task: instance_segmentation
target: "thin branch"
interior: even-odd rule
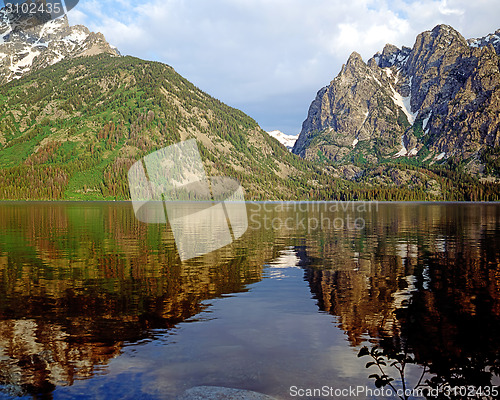
[[[377,366],[382,374],[387,376],[387,375],[380,365],[378,360],[373,355],[369,355],[375,360]],[[386,383],[391,387],[391,388],[396,395],[402,400],[406,400],[406,399],[398,395],[398,393],[395,387],[389,382]]]
[[[407,399],[406,390],[406,383],[404,373],[405,366],[406,365],[402,364],[402,368],[399,370],[401,378],[403,388],[403,392],[405,399]]]
[[[415,389],[419,387],[420,387],[422,380],[425,375],[427,371],[427,365],[424,365],[423,371],[417,384],[414,388]]]

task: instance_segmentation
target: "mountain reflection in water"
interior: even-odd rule
[[[129,347],[141,353],[141,343],[156,343],[159,351],[175,354],[175,345],[192,350],[191,359],[200,364],[199,371],[187,370],[172,378],[169,389],[148,391],[149,398],[163,398],[177,395],[189,386],[226,382],[228,386],[261,391],[279,398],[289,398],[288,388],[299,380],[305,385],[372,385],[364,360],[355,360],[359,346],[377,344],[386,349],[409,351],[420,365],[428,365],[434,377],[458,384],[494,385],[500,354],[500,206],[480,204],[382,204],[362,209],[290,204],[248,204],[250,227],[242,239],[216,252],[182,263],[177,255],[174,240],[168,225],[148,225],[136,221],[130,203],[4,203],[0,207],[0,382],[7,396],[72,397],[71,392],[59,392],[83,381],[102,380],[113,373],[113,360],[135,359],[128,352]],[[238,320],[241,329],[253,329],[264,338],[271,313],[281,319],[281,328],[290,323],[289,338],[271,346],[280,356],[262,360],[250,343],[237,341],[231,331]],[[196,325],[210,335],[216,322],[223,324],[217,331],[228,353],[203,364],[204,350],[189,340]],[[299,224],[265,225],[264,221],[320,220],[326,218],[348,221],[362,218],[364,225],[342,224],[315,227]],[[311,315],[346,336],[315,332],[304,333],[299,327]],[[255,368],[253,378],[224,375],[224,362]],[[242,313],[248,312],[247,320],[225,315],[232,300],[241,301]],[[334,360],[319,359],[323,348],[338,352]],[[162,339],[180,327],[176,344]],[[290,344],[302,342],[307,361],[295,354],[303,350]],[[339,361],[339,357],[352,357],[351,373],[346,362]],[[262,301],[262,316],[252,301]],[[272,371],[265,376],[258,374],[264,367]],[[136,394],[126,381],[123,389]],[[277,368],[281,356],[283,364],[298,363]],[[339,364],[343,364],[345,372],[339,372]],[[176,364],[169,358],[169,368]]]

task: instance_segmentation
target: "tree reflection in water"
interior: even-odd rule
[[[166,226],[142,224],[135,219],[130,204],[57,204],[19,205],[4,205],[0,211],[0,386],[12,396],[29,395],[49,398],[56,387],[73,385],[76,380],[86,379],[104,372],[107,364],[121,353],[124,345],[152,339],[203,310],[207,305],[202,301],[219,297],[223,294],[245,291],[247,285],[261,280],[263,260],[272,256],[271,249],[263,247],[250,258],[243,249],[237,257],[233,257],[230,249],[206,257],[190,263],[181,263],[175,250],[173,238]],[[260,242],[261,238],[253,236],[249,242]]]
[[[478,398],[483,399],[500,398],[492,387],[500,383],[500,262],[498,236],[487,235],[478,241],[471,241],[459,234],[447,235],[447,241],[439,251],[425,251],[425,246],[419,247],[415,257],[400,258],[389,254],[375,253],[369,268],[360,274],[353,266],[325,270],[314,264],[306,269],[306,277],[321,309],[339,317],[340,326],[344,329],[352,346],[359,346],[366,342],[366,334],[371,338],[367,347],[362,348],[359,355],[366,357],[368,370],[376,386],[404,385],[408,388],[425,385],[428,389],[439,389],[439,397],[435,391],[427,394],[427,398],[450,399]],[[413,378],[407,377],[408,364],[420,365],[420,371],[413,371]],[[418,384],[422,372],[425,376]],[[397,368],[403,369],[401,376]]]
[[[429,372],[424,379],[433,387],[472,385],[481,387],[498,384],[500,315],[500,208],[492,206],[415,205],[405,206],[390,204],[362,215],[366,222],[365,230],[325,229],[309,232],[304,229],[250,229],[239,243],[190,263],[180,263],[171,234],[166,226],[140,224],[135,218],[129,204],[90,204],[3,205],[0,209],[0,383],[14,395],[30,394],[49,398],[56,387],[72,385],[76,381],[104,373],[111,360],[121,354],[125,345],[154,339],[159,331],[168,332],[180,322],[194,316],[206,307],[205,300],[248,290],[247,285],[263,280],[263,265],[276,258],[283,247],[293,249],[320,309],[334,315],[352,347],[376,346],[392,360],[403,352],[412,357],[403,372],[408,388],[416,385],[421,374],[410,367],[427,366]],[[290,217],[325,217],[319,210],[274,210],[271,206],[259,211],[269,217],[284,220]],[[344,214],[340,211],[329,215],[340,219]],[[397,378],[397,370],[391,369],[390,376]],[[366,376],[375,372],[373,365]]]

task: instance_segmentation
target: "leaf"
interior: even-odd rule
[[[358,357],[362,357],[368,355],[369,355],[369,351],[367,347],[365,346],[361,348],[358,354]]]
[[[366,365],[366,368],[368,368],[376,364],[375,362],[371,361],[372,362],[368,362]]]
[[[385,386],[385,384],[383,380],[379,379],[378,378],[375,382],[375,386],[378,388],[380,388],[384,386]]]
[[[370,376],[369,374],[369,379],[373,378],[378,379],[380,379],[380,376],[377,374],[371,374]]]

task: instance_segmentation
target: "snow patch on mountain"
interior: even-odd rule
[[[403,146],[399,152],[395,154],[395,156],[393,157],[397,158],[407,155],[407,149]]]
[[[440,153],[439,155],[435,156],[434,160],[438,161],[443,159],[446,155],[446,153],[444,152]]]
[[[411,98],[411,92],[409,96],[404,97],[399,93],[390,85],[391,91],[392,89],[393,94],[392,98],[396,106],[400,107],[404,113],[407,117],[408,121],[412,126],[413,124],[418,113],[419,112],[413,113],[411,111],[411,106],[410,102]],[[410,83],[410,88],[411,86],[411,81]]]
[[[481,48],[486,46],[490,44],[494,47],[498,55],[499,53],[500,55],[500,30],[498,30],[494,33],[481,38],[476,38],[468,39],[467,42],[470,48]]]
[[[82,31],[73,31],[70,35],[66,36],[63,40],[67,40],[71,42],[80,44],[84,42],[87,38],[89,35],[89,33]]]
[[[15,74],[14,79],[20,78],[23,73],[30,68],[33,62],[34,58],[40,54],[40,51],[32,48],[27,48],[27,53],[21,58],[14,62],[12,55],[9,69]]]
[[[269,135],[276,139],[291,151],[299,135],[288,135],[278,130],[274,130],[266,133],[270,134]]]
[[[8,82],[14,79],[18,79],[35,69],[43,68],[54,64],[64,59],[77,57],[83,55],[92,55],[102,53],[106,53],[116,56],[120,55],[117,49],[108,44],[102,34],[90,32],[84,25],[69,26],[66,16],[25,30],[12,30],[8,23],[2,23],[2,14],[0,10],[0,84]]]

